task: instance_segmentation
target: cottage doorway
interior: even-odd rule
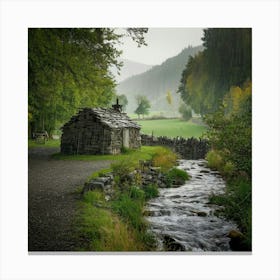
[[[128,148],[129,148],[129,129],[123,129],[123,147]]]

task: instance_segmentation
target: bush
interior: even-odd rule
[[[251,250],[251,236],[252,232],[251,209],[251,204],[252,200],[251,195],[251,182],[247,180],[241,179],[236,179],[229,182],[227,186],[226,193],[221,195],[214,195],[210,198],[210,202],[219,205],[224,206],[222,210],[219,210],[220,214],[226,217],[226,218],[234,220],[238,224],[239,228],[245,236],[245,243],[247,250]]]
[[[143,188],[145,195],[145,199],[148,200],[152,198],[154,198],[158,196],[159,192],[158,187],[155,185],[146,185],[148,186],[144,186]]]
[[[160,148],[153,156],[152,158],[153,166],[160,167],[164,171],[166,171],[173,167],[176,163],[177,159],[177,155],[175,154],[170,150],[166,148]]]
[[[145,198],[145,192],[137,187],[133,186],[131,187],[130,188],[128,193],[130,198],[134,200],[139,200],[140,202],[144,202]]]
[[[183,120],[187,121],[191,119],[192,117],[192,111],[190,107],[184,103],[182,103],[179,108],[179,112],[182,116]]]
[[[207,163],[209,168],[214,169],[220,171],[222,170],[222,167],[224,163],[223,159],[220,153],[216,150],[211,150],[207,153],[206,157]]]
[[[135,165],[131,160],[127,159],[125,160],[121,160],[116,163],[111,164],[112,171],[114,176],[115,182],[117,186],[123,188],[127,187],[130,183],[132,183],[129,175],[133,170],[134,172]]]
[[[208,167],[212,169],[217,170],[224,176],[228,178],[232,176],[234,174],[235,170],[235,166],[231,161],[227,161],[225,160],[226,156],[224,155],[227,153],[215,150],[211,150],[207,153],[206,158],[207,162],[208,160]]]
[[[172,183],[179,184],[179,185],[184,184],[185,181],[189,179],[189,175],[183,170],[175,168],[173,168],[167,172],[166,175],[167,183],[170,188],[172,185]]]

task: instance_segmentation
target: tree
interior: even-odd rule
[[[119,99],[119,104],[122,105],[123,110],[124,112],[128,103],[128,101],[126,95],[122,94],[123,95],[117,95],[118,101]]]
[[[203,43],[205,49],[195,56],[190,58],[182,75],[178,91],[185,103],[191,106],[195,112],[204,115],[215,112],[219,107],[223,101],[224,96],[226,95],[232,86],[241,87],[246,80],[251,80],[251,28],[211,28],[204,30]]]
[[[151,107],[150,103],[146,96],[136,96],[136,101],[138,106],[135,111],[135,112],[138,116],[138,118],[140,118],[141,114],[144,119],[144,115],[148,115]]]
[[[182,116],[183,120],[187,121],[191,119],[192,117],[192,112],[191,108],[184,103],[181,103],[179,107],[179,112]]]
[[[173,103],[173,101],[172,94],[170,90],[168,92],[167,90],[166,97],[167,102],[171,107]]]
[[[29,131],[43,130],[47,130],[49,134],[57,127],[67,120],[81,107],[108,106],[115,95],[115,82],[112,75],[109,70],[111,65],[115,65],[119,70],[122,65],[118,60],[121,52],[117,47],[119,39],[126,34],[116,34],[115,29],[111,28],[30,28],[28,31],[28,109]],[[139,45],[144,44],[144,34],[148,31],[145,29],[136,29],[124,31],[131,36]]]

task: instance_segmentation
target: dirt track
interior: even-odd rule
[[[88,176],[93,172],[109,166],[111,161],[99,161],[93,162],[81,161],[55,160],[50,157],[53,153],[58,152],[58,148],[30,148],[28,158],[28,251],[74,251],[77,245],[73,230],[73,220],[77,206],[77,202],[80,196],[76,191],[78,187],[82,185]]]

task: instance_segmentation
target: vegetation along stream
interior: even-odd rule
[[[158,197],[149,201],[147,205],[147,219],[151,226],[151,230],[157,237],[159,242],[158,250],[166,250],[167,246],[170,250],[183,251],[230,251],[228,232],[237,228],[236,224],[214,215],[215,210],[217,210],[219,206],[208,203],[210,194],[219,194],[224,192],[225,184],[222,178],[218,173],[207,168],[205,160],[181,160],[178,168],[187,171],[191,178],[183,186],[176,188],[168,188],[160,189],[160,193]]]

